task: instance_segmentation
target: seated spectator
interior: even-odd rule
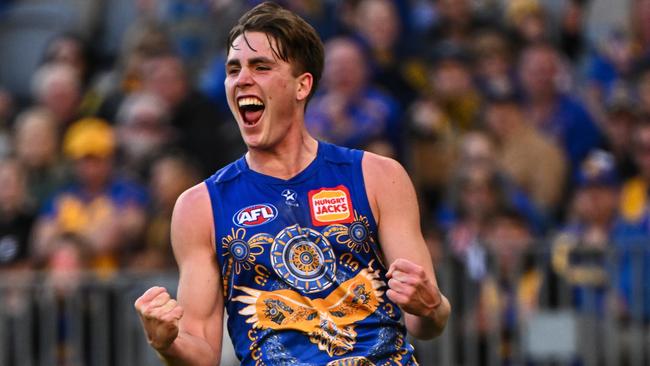
[[[399,152],[400,146],[399,113],[397,104],[392,98],[376,89],[368,83],[369,72],[363,52],[360,46],[351,39],[337,38],[327,42],[325,46],[325,67],[320,90],[308,106],[305,120],[308,128],[316,137],[341,145],[353,148],[364,148],[378,140],[389,141],[392,148],[391,155],[395,156]]]
[[[505,22],[511,33],[511,37],[515,40],[515,44],[518,51],[532,44],[548,39],[551,34],[548,13],[545,7],[537,0],[513,0],[508,2],[505,11]]]
[[[617,264],[618,272],[616,277],[618,280],[617,287],[623,303],[623,316],[637,320],[650,321],[650,249],[647,244],[650,240],[650,202],[649,198],[650,176],[650,118],[646,114],[641,120],[633,132],[633,145],[634,157],[639,170],[638,176],[627,180],[622,187],[620,204],[621,218],[614,229],[613,240],[618,250],[619,254]]]
[[[545,228],[546,222],[534,206],[526,194],[513,185],[509,179],[499,170],[496,163],[494,146],[485,133],[473,132],[465,135],[459,146],[461,150],[455,164],[456,168],[449,183],[448,202],[443,203],[436,215],[439,224],[446,233],[452,254],[462,257],[472,253],[474,249],[481,249],[473,254],[484,257],[484,250],[477,247],[488,220],[494,213],[504,209],[510,209],[516,211],[525,218],[530,228],[536,234],[541,234]]]
[[[632,136],[632,143],[633,155],[639,172],[637,176],[631,178],[624,182],[621,193],[621,214],[624,221],[631,224],[642,224],[642,222],[650,217],[650,202],[649,198],[650,186],[650,116],[646,115],[641,117],[638,125],[633,129]]]
[[[145,181],[148,175],[148,169],[154,158],[171,145],[176,137],[175,131],[171,125],[170,116],[167,106],[160,98],[153,94],[143,92],[129,95],[124,101],[118,111],[116,128],[118,149],[118,159],[120,170],[124,175],[141,182]]]
[[[514,93],[516,88],[515,81],[515,69],[513,49],[512,43],[503,31],[496,28],[488,28],[478,31],[473,41],[471,49],[473,54],[477,83],[478,87],[484,94],[495,93],[499,94]]]
[[[26,168],[27,178],[27,190],[29,198],[36,207],[41,207],[44,203],[53,193],[64,185],[68,179],[68,170],[60,156],[59,127],[53,114],[43,107],[33,107],[23,111],[17,116],[14,126],[14,145],[16,159]]]
[[[146,192],[140,187],[117,176],[114,171],[113,162],[116,144],[113,129],[104,121],[97,119],[83,119],[72,125],[66,133],[63,148],[66,156],[72,160],[75,178],[74,182],[54,195],[41,211],[35,231],[34,251],[37,258],[46,258],[52,250],[48,245],[55,236],[70,233],[78,235],[90,246],[91,264],[98,271],[107,274],[118,268],[123,256],[128,254],[135,241],[141,237],[145,221]]]
[[[585,101],[590,111],[597,119],[602,120],[605,116],[607,112],[605,108],[607,102],[617,97],[616,94],[619,90],[627,88],[635,70],[635,60],[633,40],[624,32],[619,30],[609,33],[600,46],[588,55],[586,62],[586,86]]]
[[[604,148],[614,156],[616,169],[620,178],[625,179],[631,178],[637,174],[637,168],[634,162],[633,155],[633,145],[631,143],[634,139],[632,135],[639,118],[638,108],[634,105],[636,104],[626,91],[622,91],[619,95],[613,95],[611,99],[604,104],[605,112],[604,122],[602,128],[606,139]]]
[[[563,152],[548,139],[533,127],[526,123],[522,108],[514,94],[491,94],[485,109],[485,120],[487,128],[496,141],[497,159],[500,167],[507,176],[522,190],[526,193],[540,210],[547,214],[553,214],[557,210],[564,191],[567,165]]]
[[[69,124],[79,117],[80,106],[82,91],[81,77],[78,73],[72,66],[61,63],[55,63],[53,64],[46,64],[40,67],[33,76],[32,81],[32,92],[34,100],[37,105],[47,109],[53,114],[59,126],[61,133],[67,128]]]
[[[458,134],[453,130],[449,118],[442,109],[441,104],[431,95],[420,98],[411,104],[407,114],[408,122],[408,144],[406,144],[409,164],[409,172],[416,188],[424,221],[429,221],[429,216],[439,205],[444,195],[444,191],[450,177],[454,162],[458,139]]]
[[[367,47],[369,56],[367,61],[371,69],[369,77],[373,84],[390,94],[399,101],[401,109],[405,109],[416,96],[417,76],[422,77],[423,69],[415,57],[409,57],[415,53],[408,51],[409,46],[408,39],[399,37],[404,33],[399,16],[397,5],[393,0],[361,0],[355,8],[355,36]]]
[[[431,54],[430,76],[429,80],[433,94],[450,120],[451,124],[456,131],[466,131],[476,128],[479,117],[482,100],[478,88],[474,83],[471,65],[471,55],[467,50],[452,43],[441,43],[436,46]]]
[[[171,125],[178,133],[178,145],[200,163],[203,176],[207,176],[244,154],[245,150],[236,124],[231,121],[231,116],[226,117],[219,114],[218,108],[191,86],[182,60],[176,55],[168,53],[149,58],[142,66],[142,91],[156,95],[167,105],[171,118]]]
[[[526,48],[521,55],[519,66],[519,76],[522,83],[524,94],[524,105],[526,112],[526,119],[539,130],[551,137],[556,144],[563,149],[568,160],[571,172],[575,173],[579,171],[580,165],[590,151],[601,146],[602,136],[597,126],[580,101],[570,97],[563,92],[557,82],[560,70],[560,58],[557,50],[547,43],[536,43]]]
[[[515,356],[514,350],[520,341],[519,326],[525,323],[540,307],[540,296],[544,282],[544,271],[534,260],[539,253],[535,252],[533,236],[524,218],[516,212],[507,209],[495,213],[490,219],[484,234],[484,244],[487,248],[490,259],[490,272],[480,283],[475,325],[478,329],[481,342],[488,343],[490,337],[499,337],[503,345],[497,352],[497,357],[505,364],[510,364]]]
[[[572,295],[572,304],[580,309],[603,315],[605,310],[604,295],[608,283],[607,260],[606,255],[611,248],[610,244],[618,215],[618,199],[620,183],[616,170],[614,157],[605,151],[597,150],[591,152],[581,167],[578,177],[578,185],[574,193],[568,217],[568,223],[553,240],[552,264],[555,273],[563,283],[570,287]]]
[[[92,92],[99,99],[95,115],[112,123],[115,119],[119,107],[126,95],[138,91],[142,88],[142,67],[147,60],[158,55],[171,52],[173,48],[171,39],[166,29],[160,24],[154,21],[147,20],[134,23],[125,33],[118,59],[112,69],[98,76],[97,80],[92,87]]]
[[[26,177],[25,172],[16,159],[5,158],[0,160],[0,207],[0,270],[30,269],[32,265],[29,256],[29,240],[35,217],[34,207],[29,205],[26,189]]]
[[[72,234],[63,234],[53,237],[48,246],[52,248],[43,265],[45,273],[45,285],[53,290],[52,297],[44,301],[51,301],[50,305],[53,313],[48,315],[58,324],[55,330],[53,342],[56,361],[57,365],[74,364],[81,359],[82,353],[75,343],[75,317],[90,317],[88,306],[80,306],[80,302],[70,300],[81,297],[83,292],[87,290],[87,277],[90,261],[89,245],[79,236]],[[83,364],[89,364],[90,358],[87,354]]]
[[[146,225],[141,247],[131,257],[128,264],[129,268],[135,271],[167,270],[175,268],[175,263],[171,248],[171,241],[170,234],[172,210],[178,197],[182,192],[200,181],[200,172],[196,166],[180,153],[166,153],[153,162],[150,181],[151,202],[149,210],[150,214]]]

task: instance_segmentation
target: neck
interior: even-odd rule
[[[281,179],[289,179],[295,176],[307,167],[316,158],[318,147],[318,142],[307,131],[303,129],[300,134],[293,135],[289,133],[281,143],[269,149],[255,149],[249,148],[246,158],[249,168],[260,173]]]

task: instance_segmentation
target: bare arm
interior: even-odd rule
[[[152,287],[136,301],[135,306],[140,316],[150,344],[169,365],[219,365],[221,353],[223,310],[223,302],[220,275],[213,248],[213,221],[207,189],[202,183],[182,194],[177,201],[172,218],[171,233],[173,251],[179,268],[180,276],[178,291],[178,301],[171,299],[166,290],[160,287]]]
[[[383,254],[389,269],[387,276],[389,278],[387,296],[404,310],[406,326],[409,333],[418,338],[427,339],[435,337],[443,331],[451,310],[450,304],[438,288],[432,262],[421,231],[418,205],[414,188],[405,170],[396,161],[366,152],[363,161],[363,173],[369,200],[378,225],[379,237]]]

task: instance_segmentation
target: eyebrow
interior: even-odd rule
[[[248,60],[248,65],[268,64],[272,64],[276,63],[275,60],[271,59],[267,57],[255,57]],[[227,61],[226,66],[240,66],[241,64],[240,60],[238,59],[231,59]]]

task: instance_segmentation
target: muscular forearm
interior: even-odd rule
[[[159,355],[168,366],[212,366],[219,365],[220,361],[220,354],[219,350],[215,350],[204,340],[185,332],[180,332],[178,336],[174,341],[170,347],[163,351],[158,351]]]
[[[435,307],[429,316],[419,316],[407,313],[405,315],[405,321],[408,332],[413,336],[419,339],[430,339],[436,337],[441,334],[445,327],[451,311],[450,303],[444,295],[441,295],[441,301],[439,305]]]

